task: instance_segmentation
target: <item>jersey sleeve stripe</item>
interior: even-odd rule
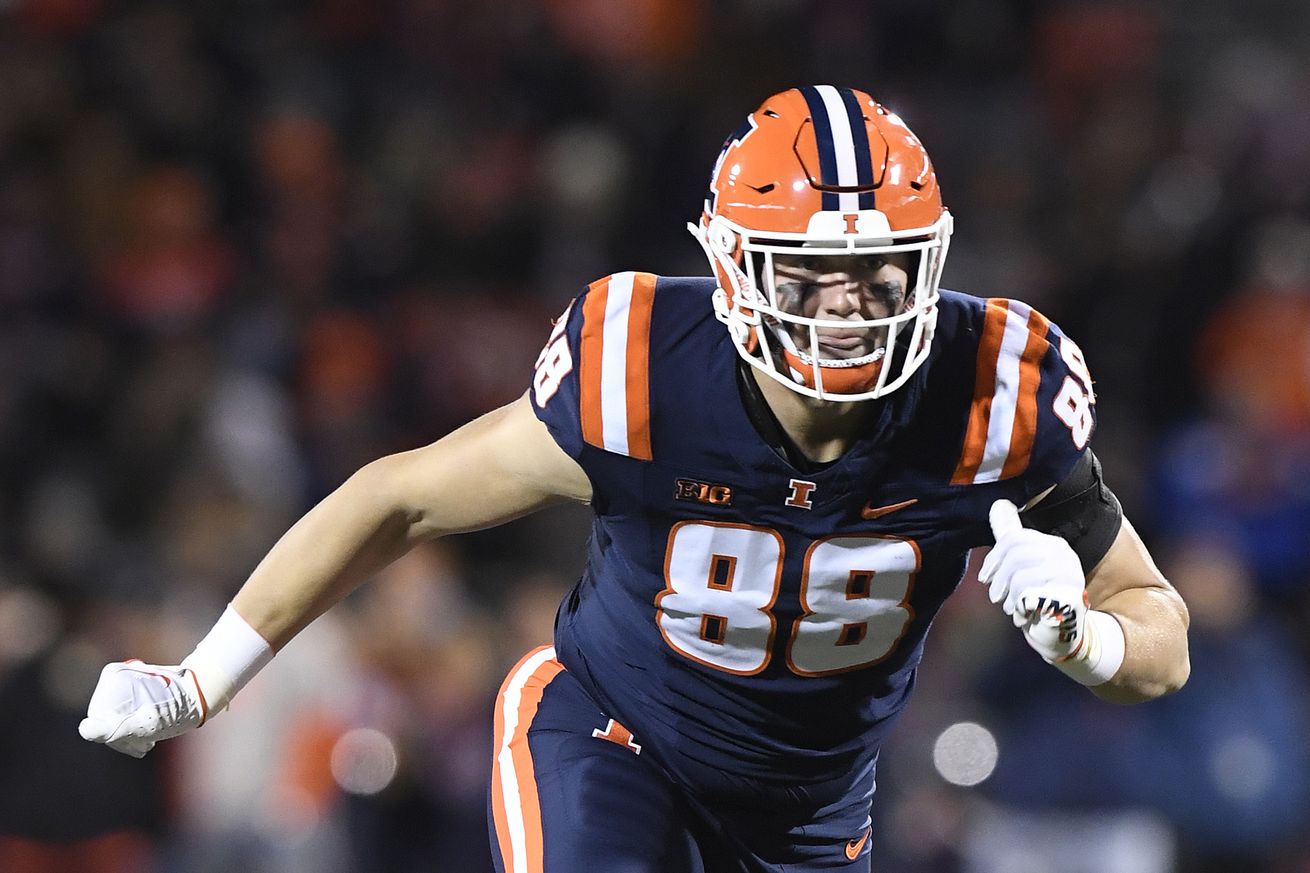
[[[996,385],[996,366],[1002,344],[1008,312],[1005,300],[989,300],[984,309],[984,322],[978,350],[974,398],[971,405],[962,454],[951,481],[953,485],[969,484],[973,482],[983,459],[987,440],[992,400]]]
[[[1022,302],[994,299],[988,301],[979,353],[975,394],[965,441],[965,449],[951,484],[977,484],[995,482],[1023,472],[1029,463],[1037,429],[1037,392],[1040,380],[1040,362],[1050,344],[1045,337],[1049,322]]]
[[[591,286],[583,307],[580,376],[581,395],[580,410],[584,442],[608,451],[644,460],[651,460],[650,430],[649,365],[650,322],[656,278],[650,274],[617,273]]]
[[[628,325],[626,380],[626,401],[627,439],[630,457],[651,461],[649,371],[650,332],[656,277],[642,272],[634,277]]]
[[[1038,417],[1037,412],[1037,395],[1041,377],[1040,364],[1050,345],[1046,338],[1049,326],[1047,319],[1035,310],[1029,308],[1027,327],[1028,333],[1026,343],[1019,362],[1019,385],[1015,419],[1008,454],[1000,474],[1001,480],[1018,475],[1027,469],[1036,437]]]
[[[609,291],[605,309],[601,356],[602,364],[601,387],[602,447],[608,451],[625,455],[629,454],[627,419],[627,380],[626,375],[630,308],[634,275],[630,272],[612,275],[609,285]]]
[[[497,838],[506,873],[543,873],[544,863],[541,810],[527,734],[548,685],[564,668],[555,658],[555,649],[547,646],[530,651],[510,672],[498,693],[494,721],[494,757],[492,780],[492,809]]]
[[[973,480],[975,484],[998,481],[1009,453],[1016,422],[1021,378],[1021,358],[1028,339],[1027,308],[1012,301],[1008,307],[999,356],[996,361],[995,389],[990,410],[985,450],[978,471]]]
[[[602,354],[606,311],[610,281],[609,277],[591,284],[584,300],[580,341],[580,359],[579,366],[581,430],[584,442],[601,448],[604,444],[602,421]]]

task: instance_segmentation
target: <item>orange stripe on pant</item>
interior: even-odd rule
[[[628,324],[626,388],[628,443],[630,457],[645,460],[652,460],[650,425],[649,370],[650,326],[657,277],[648,273],[637,273],[634,277]]]
[[[970,484],[976,475],[984,457],[990,420],[991,404],[996,388],[996,372],[1004,335],[1009,303],[1003,299],[992,298],[986,302],[984,324],[977,357],[975,389],[961,457],[951,481],[952,485]]]
[[[497,837],[506,873],[543,873],[544,863],[541,812],[527,732],[540,704],[546,687],[564,668],[555,658],[553,647],[543,646],[531,651],[510,671],[497,696],[495,719],[492,784],[492,807]]]
[[[1019,363],[1020,383],[1014,424],[1008,453],[1000,475],[1001,480],[1022,473],[1028,467],[1037,429],[1037,394],[1040,381],[1040,363],[1051,344],[1045,339],[1050,324],[1046,318],[1033,309],[1027,323],[1029,334]]]

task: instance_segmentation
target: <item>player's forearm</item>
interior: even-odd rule
[[[1115,703],[1137,703],[1177,691],[1186,681],[1190,671],[1187,637],[1189,615],[1183,599],[1161,573],[1129,520],[1125,518],[1114,544],[1087,579],[1087,592],[1093,608],[1114,616],[1123,632],[1123,662],[1111,680],[1093,688],[1098,697]]]
[[[236,612],[278,650],[304,627],[371,576],[404,553],[415,542],[414,519],[396,495],[397,459],[389,456],[362,468],[297,522],[267,554],[232,601]]]
[[[271,550],[209,632],[178,666],[143,664],[139,661],[113,662],[104,668],[78,732],[85,738],[139,758],[159,742],[197,728],[221,711],[293,635],[370,575],[404,552],[420,536],[412,498],[419,490],[406,484],[413,480],[404,459],[394,456],[369,464],[301,519]]]
[[[1131,704],[1153,699],[1178,690],[1187,680],[1190,670],[1187,641],[1188,613],[1182,599],[1171,588],[1142,587],[1124,589],[1095,607],[1114,616],[1124,631],[1124,659],[1122,665],[1111,680],[1091,689],[1101,698],[1109,702]]]

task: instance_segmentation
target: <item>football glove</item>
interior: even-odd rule
[[[207,717],[207,705],[193,671],[179,666],[160,666],[133,661],[109,663],[103,669],[88,706],[87,717],[79,724],[79,732],[84,739],[105,744],[114,750],[141,759],[160,740],[171,738],[201,725]]]
[[[83,738],[140,759],[160,740],[172,738],[202,725],[210,716],[226,707],[234,695],[273,657],[273,650],[265,640],[229,605],[214,627],[180,666],[159,666],[132,660],[105,665],[88,705],[87,716],[78,727]]]
[[[1109,680],[1123,663],[1124,637],[1118,621],[1110,614],[1090,609],[1082,566],[1077,556],[1065,539],[1022,527],[1017,507],[1008,500],[997,500],[990,509],[990,523],[997,542],[980,568],[979,578],[988,588],[991,601],[999,604],[1023,632],[1028,644],[1044,658],[1084,685],[1097,685]]]

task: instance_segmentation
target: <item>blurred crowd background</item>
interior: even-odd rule
[[[205,631],[265,550],[307,508],[374,456],[427,443],[522,392],[551,319],[586,282],[617,269],[704,274],[700,252],[682,224],[698,215],[711,163],[725,135],[768,93],[824,80],[865,88],[902,115],[928,146],[957,226],[945,286],[1031,301],[1080,340],[1100,385],[1098,453],[1129,514],[1191,606],[1193,679],[1179,695],[1138,708],[1109,707],[1043,665],[968,580],[935,626],[917,698],[881,759],[873,869],[899,873],[1305,873],[1310,864],[1310,342],[1310,5],[1284,0],[951,0],[191,0],[0,0],[0,871],[7,873],[487,873],[486,802],[492,697],[507,666],[549,636],[555,605],[578,573],[589,518],[567,510],[418,549],[301,636],[212,725],[137,762],[80,741],[75,728],[103,662],[128,656],[174,664]]]

